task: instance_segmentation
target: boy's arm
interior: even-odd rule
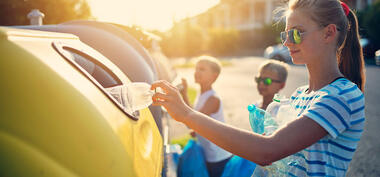
[[[214,96],[210,96],[204,105],[199,111],[200,112],[209,116],[213,113],[217,112],[219,108],[220,103],[220,99]],[[190,134],[193,137],[195,137],[196,133],[195,131],[191,129]]]
[[[216,113],[219,109],[220,103],[220,99],[214,96],[212,96],[208,98],[206,102],[203,106],[203,107],[198,111],[203,113],[210,116],[212,113]]]
[[[189,102],[188,95],[187,96],[188,87],[187,82],[185,78],[180,79],[182,80],[182,89],[179,90],[181,95],[183,99],[186,104],[187,105],[191,107],[192,107]]]
[[[188,95],[187,96],[187,89],[185,90],[186,89],[182,89],[181,91],[180,89],[180,92],[184,101],[188,106],[192,107],[189,102]]]

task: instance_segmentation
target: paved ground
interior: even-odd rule
[[[260,99],[256,89],[256,85],[253,80],[254,75],[256,74],[260,63],[266,59],[258,57],[247,57],[245,58],[233,58],[229,59],[234,66],[224,67],[220,76],[215,85],[215,89],[220,95],[224,105],[225,118],[227,123],[245,129],[250,130],[248,118],[248,112],[245,108],[255,100]],[[380,87],[380,67],[374,66],[367,66],[366,102],[366,127],[356,153],[348,171],[347,176],[353,177],[370,176],[380,176],[380,128],[380,93],[378,90]],[[288,96],[299,86],[307,84],[307,72],[305,66],[299,66],[291,65],[288,78],[287,85],[281,93]],[[186,134],[188,130],[185,125],[170,120],[170,137],[173,138]],[[190,85],[198,88],[193,82],[193,69],[179,69],[178,74],[188,79]]]

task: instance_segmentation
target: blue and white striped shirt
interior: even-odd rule
[[[364,128],[365,115],[364,112],[364,96],[360,89],[352,82],[344,78],[340,78],[319,90],[311,93],[306,93],[308,86],[301,87],[296,90],[291,97],[292,102],[298,112],[299,117],[306,116],[315,121],[325,129],[329,133],[327,135],[314,144],[303,150],[293,155],[293,158],[297,158],[297,162],[289,164],[288,176],[345,176],[347,169],[356,149]]]

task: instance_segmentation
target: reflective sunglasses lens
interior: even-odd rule
[[[295,44],[294,37],[293,38],[294,29],[290,30],[288,32],[288,38],[289,42],[293,43],[294,44]]]
[[[286,32],[281,32],[280,35],[282,43],[284,44],[286,40],[290,40],[288,42],[295,44],[300,44],[301,42],[301,37],[300,33],[297,29],[294,29],[290,30]]]
[[[271,85],[272,83],[272,79],[270,78],[266,78],[263,80],[265,85]]]
[[[295,44],[300,44],[301,42],[301,37],[300,32],[296,29],[294,29],[293,32],[293,39]]]

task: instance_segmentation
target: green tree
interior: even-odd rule
[[[380,47],[380,17],[379,19],[380,13],[380,0],[378,0],[372,4],[367,10],[360,14],[360,18],[358,19],[362,19],[362,23],[361,21],[360,24],[363,28],[365,30],[364,33],[375,43],[376,47]]]
[[[199,26],[195,25],[188,25],[185,32],[185,55],[191,57],[196,56],[201,54],[204,49],[205,43],[205,35],[201,28]]]
[[[113,25],[117,26],[121,28],[127,32],[142,44],[146,49],[150,49],[151,47],[152,40],[144,31],[141,27],[133,25],[134,26],[127,26],[115,23],[110,23]]]
[[[168,33],[164,34],[160,34],[162,40],[160,44],[162,50],[166,56],[171,57],[190,57],[200,55],[204,50],[206,41],[204,33],[200,27],[196,25],[192,25],[188,23],[185,23],[180,25],[175,25]]]
[[[209,51],[215,55],[221,56],[230,55],[234,53],[238,47],[239,36],[239,32],[235,29],[214,28],[209,30],[209,34],[210,38],[208,43],[208,47]]]
[[[45,14],[45,18],[43,20],[43,24],[56,24],[61,23],[67,21],[78,19],[87,19],[92,18],[90,8],[86,0],[0,0],[0,25],[6,25],[4,26],[15,25],[29,25],[29,20],[26,15],[33,9],[38,9]]]
[[[240,36],[241,35],[239,43],[239,48],[242,49],[260,50],[264,49],[267,47],[272,45],[281,43],[280,34],[280,32],[284,30],[285,26],[284,22],[277,22],[273,24],[268,24],[264,25],[260,28],[252,30],[241,32]]]

